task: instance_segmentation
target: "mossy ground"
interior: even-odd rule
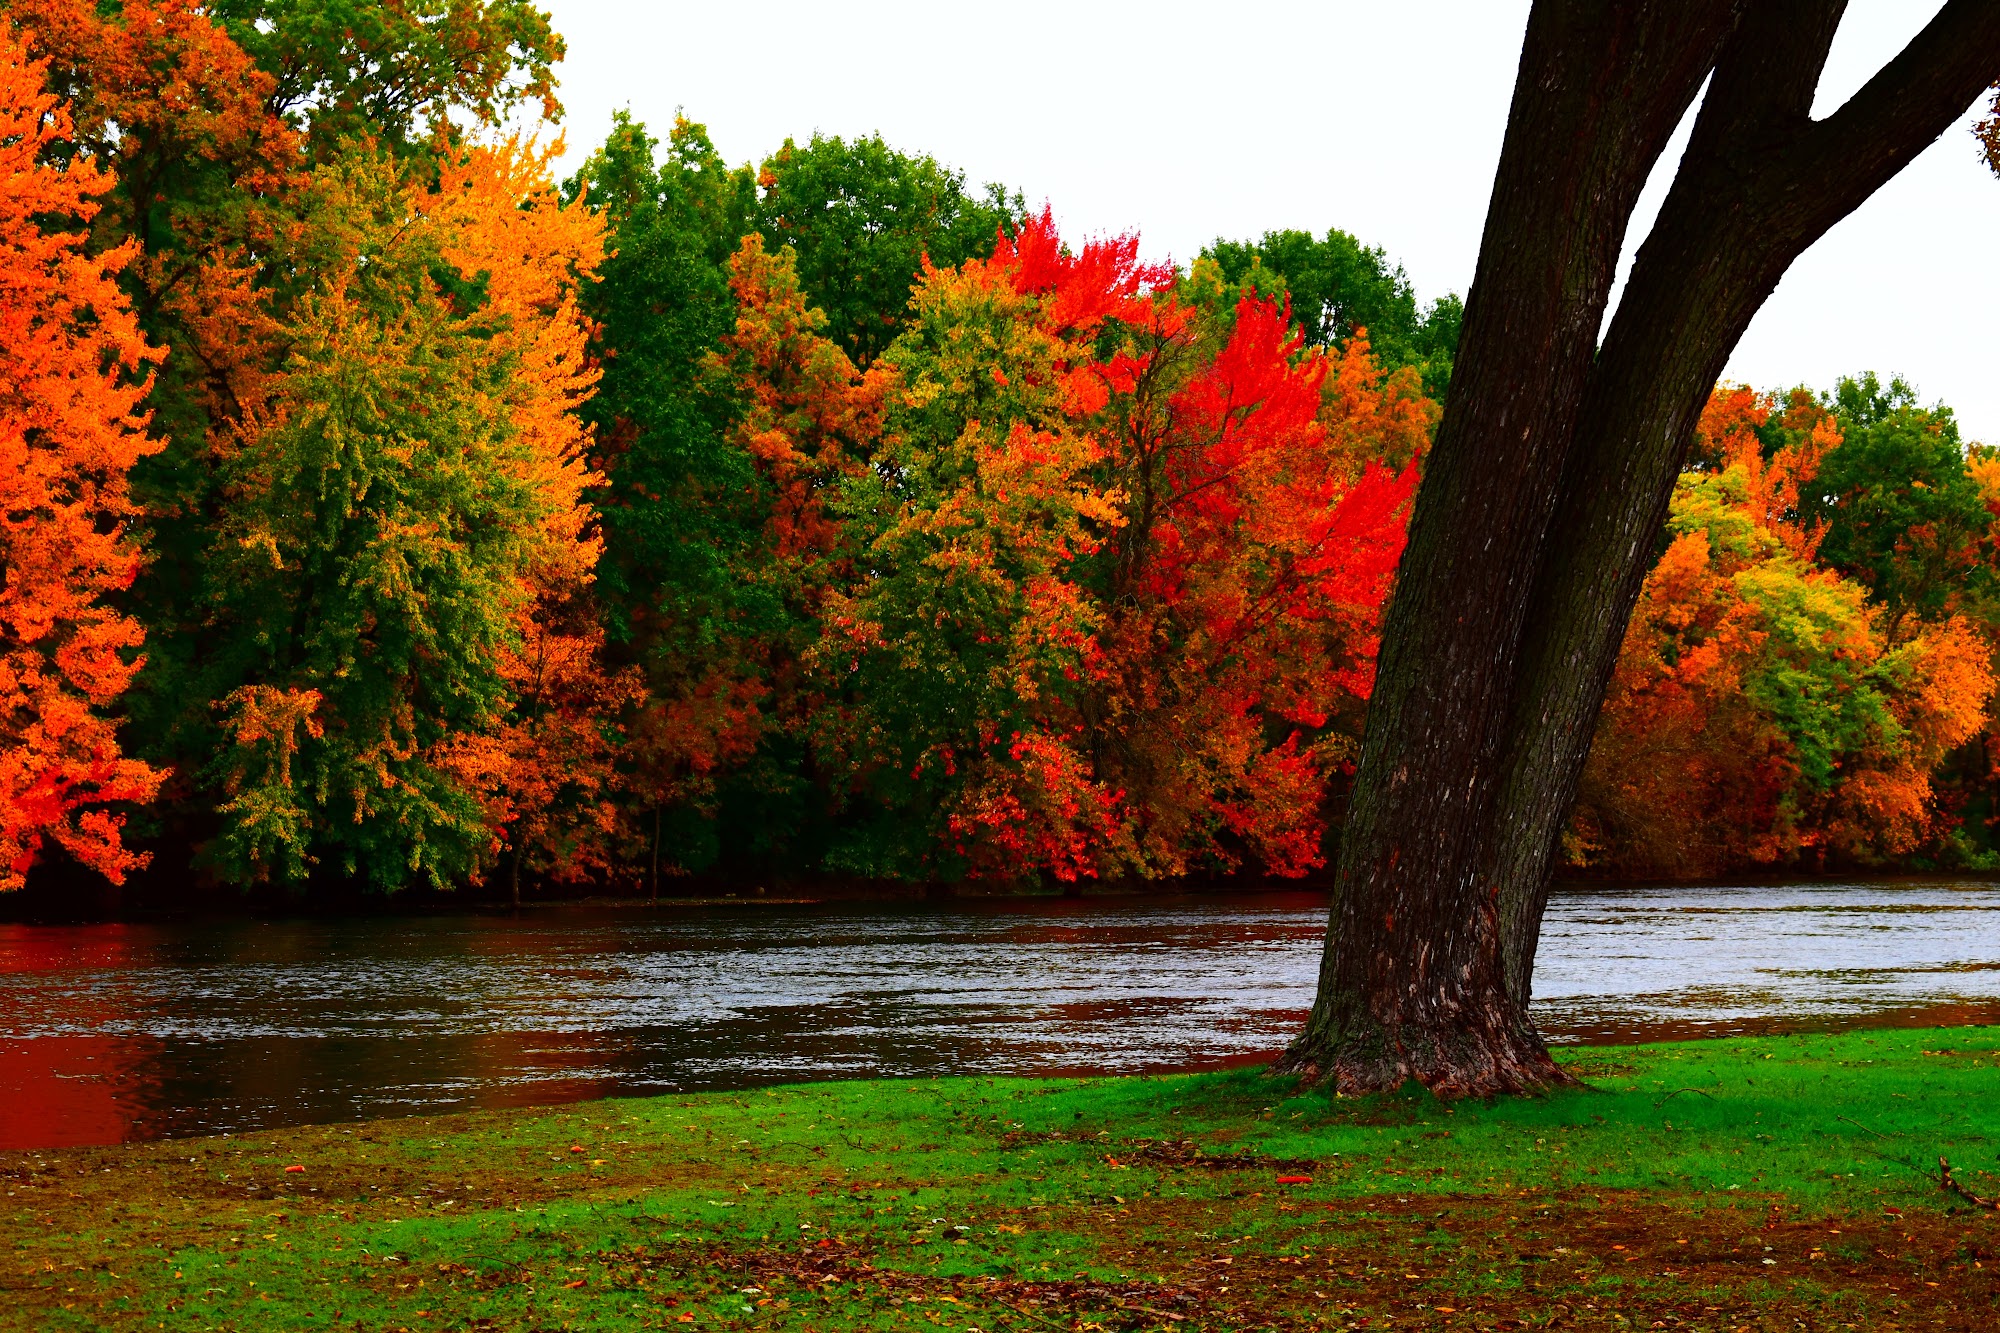
[[[18,1329],[883,1329],[1020,1330],[1504,1328],[1765,1330],[2000,1329],[2000,1216],[1939,1188],[1938,1157],[1977,1195],[2000,1195],[2000,1029],[1954,1028],[1572,1050],[1563,1058],[1590,1086],[1541,1099],[1443,1105],[1418,1092],[1355,1101],[1301,1094],[1252,1070],[1156,1078],[835,1083],[302,1129],[112,1148],[0,1154],[8,1266],[0,1322]]]

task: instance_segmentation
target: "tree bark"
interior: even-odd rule
[[[1539,0],[1532,12],[1451,392],[1429,461],[1385,630],[1363,754],[1340,851],[1328,939],[1314,1011],[1279,1068],[1359,1092],[1417,1079],[1445,1096],[1529,1091],[1563,1081],[1527,1014],[1533,954],[1561,825],[1568,815],[1606,683],[1701,405],[1738,337],[1795,256],[1941,133],[2000,70],[2000,0],[1955,2],[1839,114],[1812,123],[1810,101],[1843,4],[1838,0]],[[1711,73],[1711,89],[1661,220],[1644,247],[1601,352],[1597,340],[1631,208],[1669,136]]]
[[[1343,831],[1329,935],[1314,1012],[1281,1067],[1355,1091],[1394,1086],[1413,1076],[1445,1093],[1545,1085],[1561,1077],[1502,981],[1498,889],[1478,878],[1514,685],[1514,665],[1541,541],[1549,522],[1629,216],[1648,174],[1699,88],[1736,15],[1732,0],[1665,0],[1615,5],[1586,0],[1543,0],[1532,10],[1450,396],[1430,455],[1386,624],[1359,773]]]

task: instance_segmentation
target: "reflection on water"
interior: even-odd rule
[[[1274,1051],[1291,1035],[1310,1000],[1324,920],[1323,899],[1301,894],[1207,900],[1110,900],[550,911],[525,916],[0,928],[0,1147],[52,1146],[382,1115],[821,1077],[969,1072],[1140,1071],[1211,1066]],[[1900,881],[1892,884],[1602,891],[1559,895],[1549,913],[1537,976],[1537,1017],[1554,1040],[1605,1041],[1872,1022],[2000,1022],[2000,886]]]

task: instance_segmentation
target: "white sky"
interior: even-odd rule
[[[662,136],[678,107],[706,125],[730,162],[759,160],[789,136],[881,133],[894,147],[929,153],[979,182],[997,180],[1053,206],[1067,236],[1138,229],[1149,257],[1188,260],[1213,237],[1251,238],[1270,228],[1345,229],[1404,264],[1422,299],[1469,286],[1528,7],[1526,0],[1285,0],[1227,5],[1166,0],[1016,0],[1005,6],[937,0],[764,0],[756,5],[634,0],[545,0],[570,49],[561,73],[571,164],[605,135],[613,109],[626,106]],[[1991,254],[2000,190],[1963,126],[1948,134],[1800,260],[1752,325],[1726,373],[1759,386],[1829,385],[1837,375],[1868,369],[1904,374],[1926,399],[1952,404],[1968,437],[2000,443],[2000,375],[1995,374],[1991,322],[2000,305],[2000,265]],[[1833,50],[1818,109],[1822,114],[1856,88],[1939,8],[1938,0],[1853,0]],[[1678,142],[1650,185],[1627,248],[1636,247],[1670,177]]]

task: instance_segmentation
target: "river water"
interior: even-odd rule
[[[1211,1067],[1269,1054],[1287,1041],[1310,1002],[1326,915],[1322,895],[1245,897],[536,910],[526,914],[62,926],[0,925],[0,1148],[44,1147],[468,1108],[817,1078],[974,1072],[1132,1072]],[[1565,891],[1553,901],[1536,973],[1537,1018],[1552,1041],[1593,1042],[1876,1024],[2000,1023],[2000,884],[1908,880],[1885,883]]]

